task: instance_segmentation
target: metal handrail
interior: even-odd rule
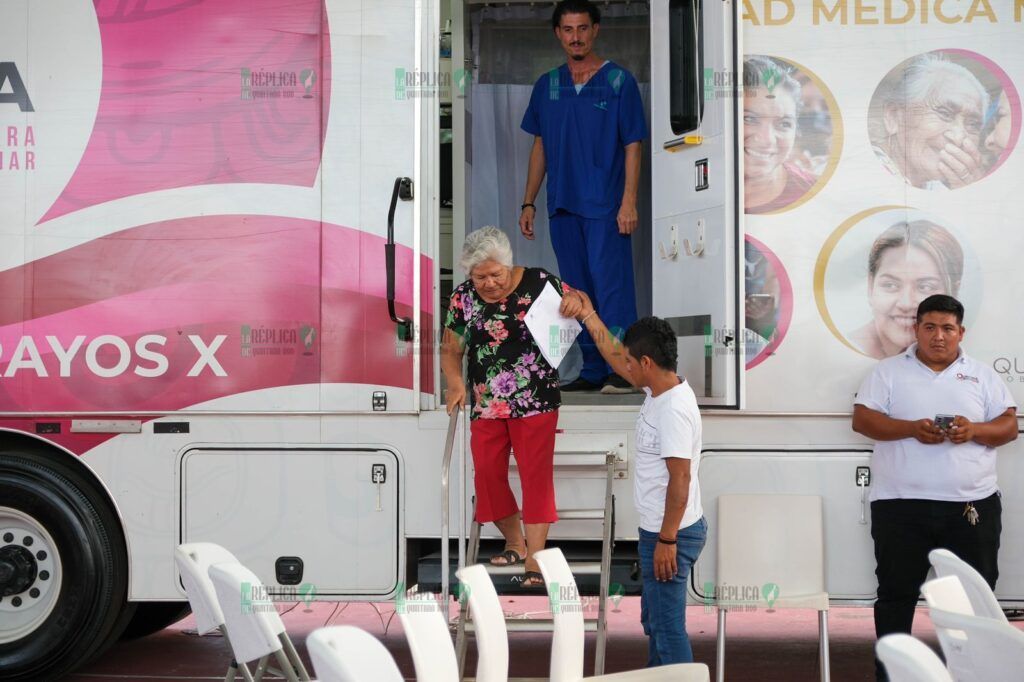
[[[449,571],[449,537],[450,501],[449,490],[450,468],[459,417],[461,409],[454,409],[450,416],[446,437],[441,476],[442,496],[441,562],[442,608],[447,611],[450,588]]]

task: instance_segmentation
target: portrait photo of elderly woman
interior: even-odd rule
[[[825,96],[820,87],[806,74],[784,60],[766,56],[747,56],[744,60],[744,130],[743,135],[745,212],[749,214],[771,213],[792,206],[808,194],[824,172],[832,155],[832,115]]]
[[[584,305],[578,294],[544,269],[515,266],[509,238],[497,227],[484,227],[466,236],[460,261],[469,278],[454,289],[445,321],[441,362],[447,385],[446,401],[449,414],[466,404],[468,382],[471,411],[471,446],[475,472],[476,520],[481,523],[494,522],[505,539],[505,550],[490,560],[495,565],[525,564],[524,586],[539,586],[544,583],[533,555],[544,548],[550,524],[557,521],[553,475],[554,448],[560,396],[558,371],[546,361],[525,322],[526,312],[549,283],[562,297],[560,312],[564,317],[575,317]],[[514,452],[522,485],[522,511],[509,484],[509,457]],[[468,356],[468,376],[463,377],[463,358]]]
[[[869,135],[875,153],[887,171],[914,187],[931,190],[956,189],[980,180],[1001,163],[1012,144],[1010,134],[1013,113],[1005,88],[1012,87],[1004,72],[989,61],[962,50],[935,51],[915,56],[893,69],[876,89],[869,112]]]
[[[915,338],[913,328],[919,303],[930,295],[943,293],[958,298],[964,271],[964,255],[961,245],[948,230],[927,219],[893,224],[875,239],[868,253],[867,262],[867,290],[871,319],[849,335],[849,339],[864,353],[872,358],[881,359],[895,355],[909,347]]]

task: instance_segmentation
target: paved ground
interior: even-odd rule
[[[816,615],[807,611],[762,611],[731,614],[729,618],[727,670],[729,680],[805,682],[818,679]],[[87,668],[67,679],[77,682],[90,682],[134,680],[205,680],[222,679],[230,655],[221,637],[197,637],[189,630],[194,626],[191,617],[159,633],[140,640],[120,644]],[[393,653],[407,679],[414,679],[413,669],[399,620],[393,617],[393,604],[319,604],[312,604],[308,612],[301,603],[282,615],[290,634],[305,659],[304,639],[311,631],[326,624],[347,624],[360,626],[382,639]],[[874,639],[870,608],[834,608],[830,613],[832,680],[873,680],[872,650]],[[639,598],[625,598],[611,614],[607,673],[644,666],[647,643],[639,624]],[[510,638],[511,676],[545,676],[549,659],[549,635],[513,634]],[[709,664],[714,671],[716,614],[696,605],[688,610],[688,624],[696,659]],[[508,612],[546,612],[547,604],[543,597],[501,598]],[[919,609],[914,634],[938,648],[927,613]],[[593,635],[588,635],[587,672],[592,664]],[[473,667],[473,651],[471,646],[469,665]]]

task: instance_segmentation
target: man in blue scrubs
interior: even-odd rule
[[[643,106],[635,78],[622,67],[598,57],[592,50],[599,31],[600,11],[589,0],[562,0],[555,8],[551,25],[567,56],[567,63],[544,74],[537,80],[521,128],[534,136],[520,221],[522,234],[533,240],[536,209],[533,202],[547,173],[547,205],[552,243],[558,262],[560,278],[587,293],[611,331],[620,335],[637,319],[630,238],[638,223],[637,200],[641,162],[641,141],[648,135]],[[585,364],[577,381],[562,387],[563,391],[600,389],[604,393],[632,393],[634,388],[611,371],[586,330],[579,336]]]

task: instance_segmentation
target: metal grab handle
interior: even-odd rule
[[[441,562],[442,606],[447,619],[447,608],[450,590],[449,569],[449,532],[450,504],[449,489],[450,467],[459,417],[461,409],[455,409],[450,416],[446,437],[441,476],[442,496]]]
[[[394,219],[398,198],[408,201],[413,199],[413,189],[412,180],[407,177],[397,177],[395,181],[388,214],[387,227],[387,241],[385,245],[386,290],[389,315],[391,320],[399,325],[402,341],[412,341],[412,334],[413,322],[411,318],[399,318],[396,313],[395,304],[395,262],[396,246],[394,238]]]

